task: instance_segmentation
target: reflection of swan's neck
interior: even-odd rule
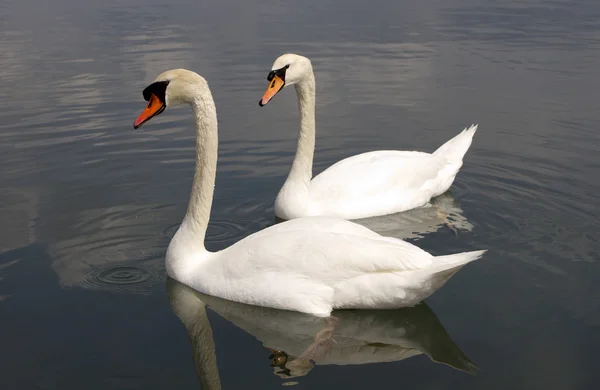
[[[296,89],[298,100],[300,115],[300,127],[297,148],[292,167],[287,181],[302,185],[303,187],[308,188],[312,175],[312,171],[315,143],[315,81],[313,72],[311,71],[308,77],[296,85]]]
[[[196,321],[188,323],[187,329],[193,350],[193,358],[195,365],[196,373],[200,381],[202,389],[221,389],[221,385],[216,358],[215,346],[212,329],[209,322],[205,308],[200,308],[197,313]]]
[[[196,165],[192,188],[187,211],[180,229],[185,228],[192,239],[204,249],[204,240],[209,220],[214,191],[217,163],[218,143],[217,120],[216,109],[210,91],[205,92],[196,97],[191,105],[193,110],[196,126]]]
[[[185,326],[191,343],[196,372],[201,384],[201,389],[213,390],[217,390],[221,389],[220,377],[217,364],[215,344],[212,330],[204,303],[187,287],[172,280],[167,280],[167,289],[173,310]]]

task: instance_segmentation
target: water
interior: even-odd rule
[[[472,0],[420,2],[377,0],[371,2],[345,1],[128,1],[91,4],[73,1],[9,0],[0,4],[0,222],[0,385],[3,389],[232,388],[265,389],[295,384],[298,389],[387,387],[469,389],[597,389],[597,350],[600,345],[599,190],[600,113],[600,8],[596,1]],[[206,246],[215,251],[275,222],[272,204],[292,162],[298,117],[294,92],[285,90],[266,108],[257,107],[273,60],[286,51],[310,56],[317,78],[317,143],[315,172],[355,153],[389,147],[432,151],[470,123],[481,124],[451,192],[435,200],[433,207],[372,222],[379,232],[406,238],[434,254],[489,248],[485,258],[464,268],[423,305],[408,311],[342,313],[331,341],[318,345],[325,355],[313,363],[298,357],[329,324],[305,316],[237,305],[197,295],[165,277],[164,252],[184,213],[193,171],[193,135],[189,109],[172,109],[137,132],[131,124],[144,106],[140,91],[166,68],[185,67],[201,73],[210,83],[219,114],[220,146],[216,193]]]

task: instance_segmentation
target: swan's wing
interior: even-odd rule
[[[293,225],[284,223],[252,235],[217,253],[198,259],[199,269],[181,277],[182,281],[201,292],[234,301],[255,305],[303,312],[321,316],[328,316],[334,307],[396,307],[401,304],[414,304],[433,292],[436,283],[424,283],[423,278],[431,273],[431,268],[438,268],[432,255],[409,243],[389,237],[356,235],[325,231],[306,230],[302,219]],[[285,230],[294,225],[299,230]]]
[[[245,278],[252,274],[293,275],[311,280],[324,282],[329,285],[357,276],[370,273],[399,272],[421,269],[431,265],[433,257],[428,253],[409,243],[396,239],[377,236],[363,236],[324,231],[296,230],[283,231],[279,229],[266,229],[260,233],[247,237],[225,250],[227,256],[223,256],[221,266],[228,267],[229,278]]]
[[[435,180],[447,164],[445,160],[431,154],[419,152],[387,151],[375,151],[354,156],[340,161],[318,175],[311,182],[310,189],[312,198],[316,201],[326,202],[332,206],[338,203],[351,203],[355,206],[365,201],[371,201],[375,198],[380,197],[393,196],[397,198],[403,194],[410,198],[415,193],[421,191],[428,192],[431,181]]]
[[[301,230],[279,231],[275,230],[270,234],[261,233],[247,237],[216,255],[203,268],[203,272],[193,282],[203,292],[236,301],[256,305],[311,313],[317,315],[329,315],[341,291],[345,293],[341,298],[353,302],[362,300],[360,290],[373,283],[365,283],[364,279],[371,275],[374,279],[381,275],[394,275],[406,273],[406,280],[411,279],[415,272],[431,265],[433,257],[418,247],[397,239],[380,237],[368,237],[338,233]],[[391,289],[384,289],[373,299],[379,299]],[[391,286],[403,299],[404,293],[401,288]]]
[[[360,224],[349,221],[342,218],[323,216],[308,217],[298,218],[274,225],[268,228],[254,234],[255,238],[262,235],[271,235],[277,233],[281,233],[298,230],[312,232],[326,232],[360,236],[365,237],[381,237],[379,234]]]

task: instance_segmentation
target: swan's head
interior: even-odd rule
[[[196,99],[208,90],[208,85],[205,79],[196,73],[185,69],[172,69],[159,75],[154,82],[144,89],[142,93],[144,98],[148,103],[146,108],[138,117],[134,123],[135,130],[152,118],[160,114],[165,110],[167,106],[174,106],[185,103],[191,104]]]
[[[311,62],[308,58],[295,54],[285,54],[276,59],[267,78],[269,85],[265,93],[259,103],[261,107],[267,104],[283,87],[298,84],[311,76],[313,71]]]

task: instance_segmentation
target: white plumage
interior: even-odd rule
[[[277,216],[283,219],[291,219],[309,216],[331,216],[349,219],[356,219],[402,212],[427,204],[431,198],[440,195],[449,189],[462,165],[464,156],[471,144],[478,125],[467,128],[432,153],[389,150],[367,152],[341,160],[313,178],[312,173],[315,139],[315,81],[311,63],[308,58],[294,54],[285,54],[277,59],[273,65],[272,70],[286,69],[279,74],[285,78],[278,83],[271,83],[260,103],[266,105],[278,91],[285,86],[295,85],[300,109],[300,127],[297,150],[290,173],[275,201],[275,211]]]
[[[217,252],[210,252],[205,249],[204,242],[213,197],[217,158],[217,121],[215,105],[206,81],[195,73],[182,69],[168,71],[160,75],[155,82],[164,86],[165,106],[187,103],[193,108],[196,125],[196,169],[187,212],[167,251],[166,265],[169,276],[203,293],[243,303],[328,316],[333,309],[354,308],[389,308],[411,306],[430,295],[447,281],[460,267],[482,256],[485,250],[435,257],[413,245],[398,239],[382,236],[356,223],[333,217],[317,217],[301,218],[275,225],[245,238],[229,247]],[[158,114],[147,111],[154,107],[159,114],[163,110],[152,96],[148,107],[136,122],[138,127],[146,120]]]

